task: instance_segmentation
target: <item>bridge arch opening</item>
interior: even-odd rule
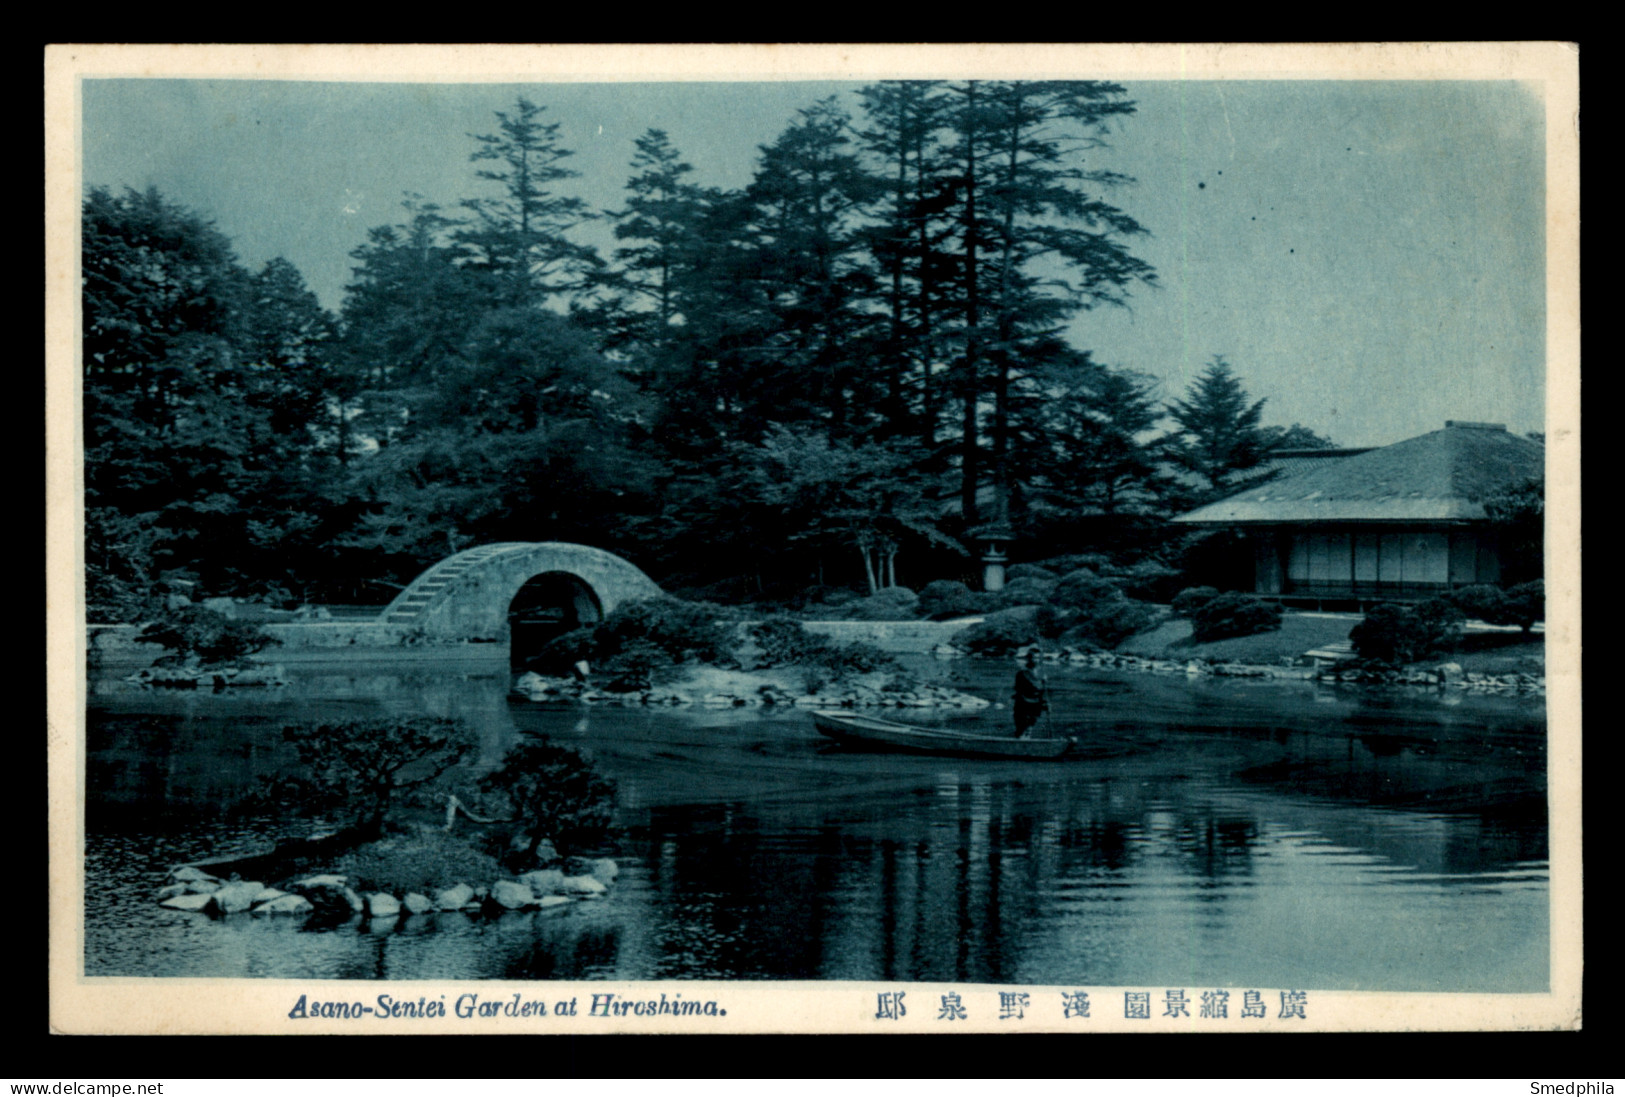
[[[510,643],[510,666],[517,670],[534,670],[545,675],[558,675],[567,672],[568,666],[549,666],[540,655],[547,644],[571,630],[600,622],[604,616],[600,600],[590,585],[577,575],[560,571],[550,571],[533,576],[520,587],[508,607],[507,620]]]

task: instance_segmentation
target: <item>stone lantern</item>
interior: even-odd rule
[[[985,545],[982,561],[984,566],[983,589],[988,592],[997,592],[1005,587],[1005,568],[1008,558],[1005,548],[1014,538],[1014,531],[1007,526],[1001,524],[983,527],[973,532],[972,537]]]

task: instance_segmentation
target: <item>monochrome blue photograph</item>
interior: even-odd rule
[[[399,1008],[485,1016],[480,981],[660,982],[650,994],[580,994],[583,1015],[717,1015],[695,982],[863,982],[872,1023],[1176,1018],[1200,1025],[1314,1017],[1317,993],[1546,995],[1555,989],[1547,642],[1548,518],[1548,111],[1541,84],[1519,79],[968,78],[486,82],[93,76],[79,80],[78,339],[83,503],[82,977],[299,981],[282,1012],[322,1017],[324,984],[456,980],[462,993]]]

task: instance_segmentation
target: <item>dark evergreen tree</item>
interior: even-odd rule
[[[1087,352],[1073,352],[1062,368],[1049,370],[1033,379],[1032,386],[1040,391],[1030,459],[1018,463],[1041,478],[1033,493],[1055,509],[1105,514],[1144,513],[1157,510],[1164,479],[1157,451],[1149,437],[1165,414],[1156,398],[1157,380],[1130,370],[1116,369],[1094,361]]]
[[[1264,460],[1270,436],[1259,425],[1266,400],[1252,401],[1223,356],[1217,356],[1190,386],[1184,399],[1170,402],[1167,412],[1180,428],[1167,439],[1167,452],[1178,465],[1205,480],[1210,495],[1218,495],[1233,485],[1238,474],[1257,468]]]
[[[82,238],[85,464],[88,599],[93,613],[127,619],[153,608],[154,582],[165,576],[202,582],[206,594],[262,595],[281,601],[307,593],[300,571],[310,563],[311,538],[329,517],[323,486],[332,476],[334,413],[326,396],[326,355],[331,323],[290,264],[277,259],[252,276],[237,263],[228,240],[198,215],[167,202],[155,191],[114,193],[96,188],[85,199]]]
[[[769,422],[820,420],[832,439],[873,427],[885,381],[875,375],[875,359],[880,349],[871,303],[875,292],[873,273],[859,228],[866,209],[879,193],[876,181],[863,167],[851,141],[849,117],[832,96],[806,109],[772,144],[762,147],[760,165],[747,194],[761,283],[770,312],[770,334],[754,355],[742,396],[746,433],[759,435]]]
[[[455,234],[465,263],[483,277],[492,300],[505,305],[540,304],[557,295],[574,293],[585,287],[588,275],[600,265],[594,250],[570,240],[566,233],[595,216],[582,199],[557,192],[556,185],[579,174],[563,164],[574,153],[559,144],[560,123],[542,123],[543,108],[520,96],[511,111],[497,111],[498,134],[471,135],[480,146],[471,156],[472,162],[496,165],[476,171],[477,177],[499,185],[501,196],[464,199],[462,205],[475,216]]]
[[[709,189],[701,195],[695,230],[689,242],[689,264],[675,290],[679,308],[664,345],[656,349],[643,372],[654,379],[648,387],[658,398],[654,426],[660,444],[676,462],[718,460],[724,447],[747,431],[742,422],[748,405],[764,406],[759,387],[764,348],[776,333],[763,267],[766,262],[752,230],[752,205],[743,193]]]
[[[473,316],[435,383],[414,397],[414,431],[355,463],[355,488],[368,503],[368,513],[344,545],[368,554],[402,579],[443,556],[480,543],[513,540],[573,540],[618,547],[616,514],[636,508],[646,471],[626,449],[626,430],[640,413],[626,382],[569,320],[541,308],[492,308]]]
[[[730,444],[726,460],[702,475],[681,476],[672,486],[675,527],[683,531],[681,553],[692,558],[701,544],[715,556],[749,568],[746,593],[759,596],[778,592],[785,580],[798,587],[844,584],[860,576],[870,591],[898,583],[897,556],[906,549],[937,545],[956,552],[959,546],[936,530],[939,507],[931,497],[930,485],[917,472],[920,456],[913,440],[829,439],[821,424],[774,425],[759,442]]]
[[[1078,310],[1124,302],[1133,283],[1155,283],[1154,270],[1130,253],[1126,242],[1145,231],[1133,218],[1103,199],[1105,191],[1133,180],[1118,173],[1084,166],[1087,155],[1103,147],[1112,121],[1135,111],[1120,85],[1094,81],[966,82],[949,87],[955,102],[948,117],[954,134],[948,149],[956,164],[959,269],[955,284],[957,365],[961,409],[961,506],[968,524],[977,521],[982,462],[989,462],[995,519],[1004,517],[1012,485],[1013,392],[1023,370],[1037,364],[1042,350],[1062,345],[1053,337]],[[986,456],[981,442],[983,407],[988,407]]]
[[[868,231],[869,248],[880,277],[889,330],[884,354],[888,367],[885,415],[893,432],[912,431],[929,451],[935,449],[944,401],[937,377],[943,366],[938,330],[953,261],[943,246],[950,234],[957,187],[950,174],[951,164],[937,141],[945,124],[947,100],[938,81],[899,81],[872,85],[859,93],[870,127],[861,133],[862,145],[878,165],[876,173],[886,187],[886,201],[876,208],[877,224]]]
[[[1544,517],[1544,479],[1536,477],[1512,486],[1484,500],[1483,505],[1490,522],[1490,528],[1497,540],[1502,563],[1501,586],[1510,587],[1544,579],[1545,522]]]
[[[1329,438],[1297,423],[1293,423],[1290,427],[1285,428],[1274,426],[1263,428],[1267,439],[1266,448],[1271,452],[1298,450],[1334,449],[1337,445]]]
[[[210,592],[357,600],[337,574],[404,580],[441,555],[487,540],[581,539],[711,579],[748,557],[759,567],[757,590],[842,571],[885,585],[899,548],[931,546],[948,492],[958,489],[964,522],[1020,519],[1023,507],[1082,508],[1123,516],[1155,509],[1159,482],[1141,439],[1156,419],[1144,378],[1095,364],[1063,335],[1080,310],[1122,300],[1154,274],[1128,250],[1140,226],[1100,196],[1125,179],[1091,163],[1109,126],[1134,110],[1121,87],[1098,82],[887,82],[863,90],[861,133],[833,97],[803,110],[761,153],[751,184],[737,192],[704,187],[664,132],[637,139],[611,270],[571,234],[592,212],[561,189],[574,175],[558,124],[526,97],[502,111],[471,157],[485,194],[460,202],[458,219],[413,197],[400,224],[376,227],[359,249],[337,329],[291,266],[278,260],[250,274],[209,224],[153,195],[90,193],[85,216],[87,525],[97,599],[138,603],[165,572],[199,579]]]
[[[86,382],[86,446],[94,449],[112,418],[138,419],[142,431],[159,434],[171,429],[191,398],[208,389],[210,373],[229,368],[229,344],[234,307],[241,295],[243,275],[228,241],[210,222],[163,199],[155,189],[118,195],[98,187],[85,200],[82,225],[83,363]]]
[[[458,265],[458,253],[449,236],[459,223],[446,217],[438,206],[411,195],[403,203],[407,221],[370,230],[367,243],[351,253],[357,264],[342,307],[341,398],[346,408],[349,431],[382,448],[410,438],[418,431],[419,406],[456,368],[461,347],[486,301],[474,279]]]
[[[670,329],[681,310],[681,285],[692,266],[696,249],[695,238],[705,206],[704,191],[684,179],[694,168],[682,159],[665,131],[653,129],[637,139],[625,209],[614,214],[616,239],[631,242],[615,250],[616,287],[636,299],[629,303],[629,338],[650,348],[665,345],[670,337]]]

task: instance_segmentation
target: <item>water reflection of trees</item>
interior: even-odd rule
[[[663,972],[787,978],[1005,979],[1015,977],[1030,942],[1051,918],[1053,904],[1088,889],[1111,889],[1136,862],[1152,856],[1172,858],[1181,877],[1211,881],[1248,874],[1258,823],[1196,803],[1182,804],[1171,828],[1144,818],[1160,801],[1154,796],[1055,786],[1023,787],[976,782],[939,790],[928,804],[894,811],[875,809],[811,828],[722,807],[655,809],[648,820],[651,901],[665,909],[648,959]]]
[[[416,973],[479,978],[766,978],[1009,981],[1052,970],[1080,978],[1122,972],[1126,935],[1159,942],[1163,932],[1217,942],[1245,939],[1244,910],[1252,891],[1299,886],[1276,854],[1308,846],[1381,866],[1391,877],[1493,873],[1546,858],[1543,744],[1530,714],[1464,702],[1429,710],[1407,699],[1343,697],[1290,712],[1270,690],[1245,693],[1234,711],[1207,713],[1201,689],[1150,679],[1126,684],[1121,733],[1146,737],[1140,753],[1124,761],[1029,772],[1010,765],[821,756],[783,727],[759,732],[773,753],[746,754],[755,738],[719,735],[661,714],[519,710],[518,727],[592,745],[625,775],[623,863],[635,871],[611,901],[485,920],[439,915],[434,927],[383,935],[345,927],[298,952],[324,974],[366,978]],[[91,833],[151,834],[155,820],[111,814],[111,805],[194,825],[279,761],[277,729],[308,710],[455,712],[479,724],[494,754],[515,734],[516,720],[499,687],[471,681],[379,679],[361,675],[274,700],[145,695],[122,714],[158,717],[139,733],[108,735],[93,713],[86,746]],[[182,859],[183,826],[165,846],[164,864]],[[133,873],[91,862],[114,880]]]
[[[1277,799],[1241,804],[1201,789],[1120,783],[1022,785],[967,780],[917,802],[851,807],[816,822],[784,806],[665,808],[651,811],[645,838],[659,847],[650,858],[652,902],[663,908],[646,961],[665,976],[1007,981],[1031,969],[1056,931],[1058,913],[1074,912],[1087,934],[1090,918],[1125,900],[1145,901],[1135,888],[1165,889],[1170,906],[1209,911],[1194,922],[1206,932],[1223,930],[1226,906],[1254,885],[1258,858],[1282,833],[1428,872],[1472,872],[1542,856],[1524,827],[1487,825],[1472,819],[1418,817],[1397,825],[1383,813],[1316,804],[1283,812]],[[1103,932],[1097,949],[1113,947]]]

